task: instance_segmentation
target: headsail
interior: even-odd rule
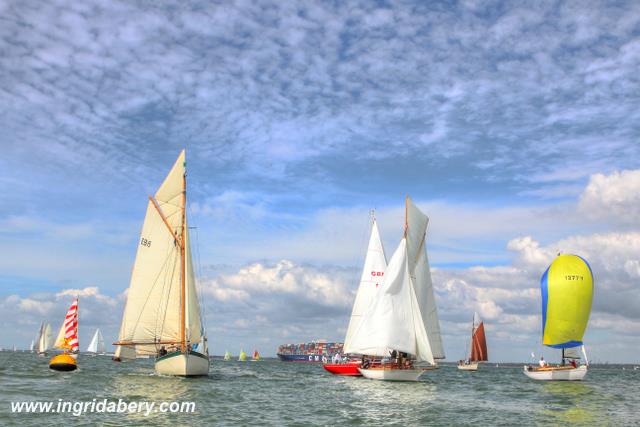
[[[161,345],[182,345],[186,347],[200,342],[202,335],[202,328],[190,247],[188,226],[184,212],[186,204],[185,169],[185,154],[184,149],[153,198],[150,197],[139,241],[119,337],[118,345],[134,346],[137,354],[155,354]],[[182,299],[182,276],[184,272],[184,301]],[[184,260],[184,271],[182,266]]]
[[[583,258],[575,255],[560,254],[552,263],[543,275],[541,281],[542,303],[542,322],[543,344],[555,348],[569,348],[582,346],[582,342],[590,314],[593,296],[594,281],[590,266]]]
[[[75,298],[68,310],[54,345],[57,348],[69,351],[73,353],[77,353],[79,349],[79,345],[77,332],[78,324],[78,298]]]
[[[358,330],[364,314],[370,306],[383,278],[386,267],[386,258],[375,219],[373,219],[371,227],[371,232],[366,256],[360,281],[353,307],[349,324],[344,343],[344,353],[355,353],[352,349],[352,342],[355,331]]]
[[[488,361],[488,356],[486,340],[484,328],[484,324],[479,318],[476,313],[474,316],[472,336],[471,345],[471,351],[470,360],[475,362],[480,361]]]

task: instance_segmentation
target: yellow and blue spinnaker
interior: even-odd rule
[[[592,305],[594,281],[590,265],[582,258],[575,255],[561,254],[550,265],[541,278],[542,306],[542,322],[543,344],[555,348],[568,348],[581,346],[584,333],[586,329]]]

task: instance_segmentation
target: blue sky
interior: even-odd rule
[[[605,359],[632,360],[640,340],[640,314],[636,307],[620,312],[612,301],[638,300],[638,171],[640,167],[640,6],[634,2],[221,2],[133,2],[0,2],[0,127],[0,191],[0,243],[5,249],[0,271],[3,307],[14,307],[22,320],[17,325],[7,313],[2,320],[13,332],[1,336],[0,344],[28,343],[40,320],[64,312],[66,289],[87,289],[87,327],[99,326],[115,335],[146,203],[183,147],[187,149],[192,223],[197,225],[210,333],[215,350],[257,346],[269,355],[279,342],[342,337],[362,260],[369,208],[376,208],[388,253],[398,243],[404,194],[409,193],[431,217],[428,245],[450,358],[459,358],[471,309],[481,306],[502,359],[520,360],[538,340],[532,318],[538,308],[534,287],[552,252],[562,245],[599,256],[614,250],[616,263],[602,262],[602,294],[597,296],[591,327],[596,354]],[[271,283],[263,274],[296,277],[294,288],[282,288],[275,279],[267,294],[257,283]],[[626,324],[622,347],[606,336],[609,327]],[[285,309],[287,305],[299,306],[307,322]],[[478,278],[478,268],[484,268],[490,280]],[[107,315],[97,302],[109,301]],[[48,309],[37,301],[56,301]]]

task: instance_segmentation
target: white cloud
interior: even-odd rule
[[[586,188],[580,197],[580,211],[593,218],[613,220],[636,225],[640,224],[640,170],[625,170],[620,172],[616,171],[609,175],[599,174],[592,175]]]

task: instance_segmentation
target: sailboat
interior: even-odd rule
[[[104,340],[99,328],[95,332],[91,341],[86,351],[90,353],[97,354],[105,354],[105,345]]]
[[[208,375],[209,369],[208,348],[197,295],[186,212],[187,201],[186,192],[186,174],[185,151],[183,150],[154,196],[150,196],[140,237],[118,340],[114,345],[128,349],[117,352],[116,357],[121,360],[142,355],[155,356],[155,370],[157,374],[185,376]]]
[[[542,309],[542,331],[543,345],[562,350],[562,366],[549,366],[541,358],[540,367],[524,366],[524,372],[527,377],[536,380],[565,380],[569,381],[582,380],[586,375],[589,363],[586,355],[586,351],[582,340],[587,326],[592,304],[594,283],[592,271],[587,261],[577,255],[559,254],[547,269],[541,279]],[[585,363],[577,365],[582,355]]]
[[[226,351],[225,352],[223,360],[228,361],[230,361],[232,357],[231,353],[228,350]]]
[[[252,361],[260,361],[261,359],[261,358],[257,349],[253,351]]]
[[[36,340],[36,350],[39,356],[46,357],[46,352],[51,349],[52,345],[52,337],[51,328],[50,324],[46,322],[42,322],[39,331],[38,336]]]
[[[385,358],[379,363],[365,360],[359,370],[366,378],[381,380],[406,381],[417,381],[426,370],[437,368],[436,360],[445,358],[425,243],[428,220],[407,195],[405,203],[405,220],[403,236],[386,269],[379,289],[355,332],[349,350],[354,353]],[[426,361],[431,367],[420,368],[416,364]]]
[[[466,360],[458,362],[458,370],[476,371],[478,370],[479,362],[488,361],[488,356],[484,325],[476,312],[472,320],[470,356]]]
[[[72,302],[68,310],[53,347],[64,351],[63,353],[55,356],[49,361],[49,368],[54,370],[63,371],[72,371],[77,369],[77,355],[79,350],[78,331],[78,298],[76,297]]]
[[[345,354],[351,354],[356,353],[353,349],[352,344],[354,340],[354,334],[359,329],[364,314],[369,307],[377,292],[384,276],[384,272],[386,268],[386,259],[375,216],[372,210],[371,215],[371,227],[370,236],[359,285],[354,302],[350,319],[345,338],[343,349]],[[361,376],[359,369],[362,360],[352,359],[348,359],[343,363],[336,363],[338,359],[323,365],[324,369],[333,374],[353,376]]]
[[[238,361],[242,361],[242,362],[246,361],[246,352],[243,350],[241,350],[238,360]]]
[[[29,348],[29,352],[33,353],[35,350],[35,340],[32,340],[30,345]]]

